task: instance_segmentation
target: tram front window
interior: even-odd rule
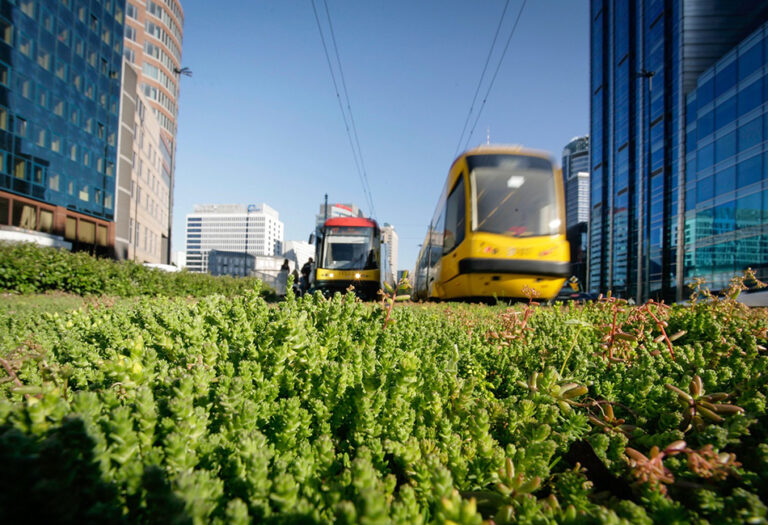
[[[322,267],[329,269],[348,270],[376,268],[376,260],[373,248],[373,228],[333,228],[326,234],[324,259]]]
[[[524,169],[517,169],[513,166],[502,165],[498,167],[479,167],[472,171],[471,176],[473,207],[473,222],[475,231],[480,231],[518,237],[552,235],[558,234],[560,228],[552,169],[535,168],[523,166]],[[516,157],[522,160],[526,157]]]

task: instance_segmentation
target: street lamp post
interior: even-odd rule
[[[646,210],[645,201],[646,197],[644,189],[650,179],[651,167],[650,156],[651,158],[650,131],[651,124],[650,117],[650,99],[652,87],[652,79],[655,73],[644,68],[637,72],[638,77],[644,79],[644,86],[643,95],[645,110],[646,137],[644,147],[644,159],[645,165],[644,174],[641,174],[638,186],[638,205],[639,211],[638,215],[637,264],[637,283],[636,300],[637,304],[641,304],[644,300],[643,292],[645,264],[644,266],[645,240],[645,230]]]

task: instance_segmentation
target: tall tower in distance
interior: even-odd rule
[[[566,210],[566,234],[570,247],[572,270],[573,275],[578,278],[583,287],[586,281],[586,270],[590,197],[589,176],[589,136],[574,137],[564,148],[562,156],[562,170],[564,183]]]
[[[167,193],[167,208],[172,212],[167,214],[167,232],[162,238],[164,259],[170,259],[173,192],[175,180],[175,158],[180,78],[186,71],[181,64],[184,14],[179,0],[128,0],[125,5],[124,57],[138,71],[137,90],[146,100],[160,127],[160,155],[164,161],[161,165],[162,176],[167,179],[170,191],[156,196],[158,198]]]
[[[589,136],[573,138],[563,150],[562,163],[562,169],[565,193],[566,211],[566,228],[568,229],[580,222],[588,222],[589,216]]]

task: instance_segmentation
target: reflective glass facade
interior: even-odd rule
[[[0,5],[0,190],[108,221],[113,221],[115,201],[115,170],[123,35],[122,2],[114,0],[1,0]]]
[[[685,275],[682,270],[683,254],[678,248],[684,240],[684,174],[691,164],[685,153],[686,94],[693,89],[711,90],[713,99],[728,93],[739,74],[735,66],[724,69],[719,80],[698,87],[697,79],[765,19],[768,5],[765,1],[687,0],[591,0],[591,134],[590,226],[588,283],[591,290],[644,300],[651,297],[675,300],[681,297]],[[733,120],[738,100],[724,96],[720,108],[700,117],[699,126],[705,130],[719,118]],[[702,163],[711,153],[714,164],[715,148],[711,138],[713,128],[701,144]],[[724,156],[735,146],[724,139],[718,154]]]
[[[768,110],[765,103],[768,98],[768,78],[765,65],[768,54],[768,24],[765,24],[700,76],[695,89],[686,98],[686,166],[684,274],[686,283],[701,276],[715,288],[725,287],[732,276],[749,267],[756,269],[762,278],[768,277]]]

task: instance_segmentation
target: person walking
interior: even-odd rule
[[[286,295],[287,291],[287,282],[290,269],[289,259],[284,259],[278,275],[277,290],[276,289],[277,294],[282,296]]]
[[[305,292],[309,289],[310,283],[310,275],[312,271],[312,266],[314,262],[312,257],[309,257],[308,261],[303,265],[301,270],[302,278],[302,287]]]

